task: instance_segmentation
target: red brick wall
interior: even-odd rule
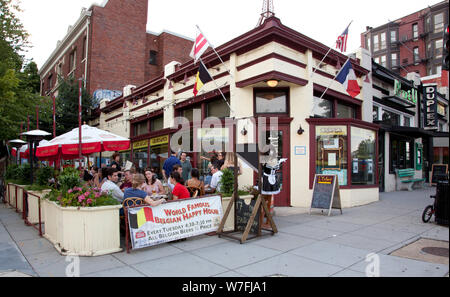
[[[109,0],[104,8],[95,6],[93,10],[92,18],[89,65],[89,74],[90,84],[87,88],[91,94],[98,89],[122,90],[124,86],[129,84],[138,85],[144,83],[145,66],[146,34],[148,0]]]
[[[148,33],[147,36],[147,46],[145,64],[145,78],[147,82],[161,75],[164,71],[164,66],[173,61],[184,63],[190,60],[189,55],[193,45],[193,42],[184,38],[165,32],[163,32],[158,36]],[[157,65],[149,65],[150,51],[152,50],[157,51]]]
[[[406,72],[414,72],[419,71],[420,76],[427,76],[426,67],[426,62],[422,62],[418,65],[413,65],[414,60],[413,49],[418,46],[419,50],[419,55],[420,59],[426,59],[426,47],[424,39],[420,38],[420,34],[425,33],[424,22],[423,18],[419,12],[403,17],[399,27],[399,35],[398,37],[400,41],[403,41],[403,36],[408,36],[408,42],[404,42],[406,46],[400,46],[400,62],[403,66],[403,61],[406,57],[408,60],[408,64],[413,64],[406,67],[404,67],[408,70],[401,68],[400,73],[401,76],[406,76]],[[418,27],[418,31],[419,37],[416,41],[412,40],[413,34],[413,24],[417,23]]]

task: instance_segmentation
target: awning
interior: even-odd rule
[[[437,133],[438,132],[428,131],[422,128],[412,127],[397,126],[393,126],[382,124],[380,124],[381,128],[380,127],[380,131],[383,131],[398,134],[415,138],[424,138],[435,137],[433,133]],[[447,136],[448,138],[448,134],[447,132]]]

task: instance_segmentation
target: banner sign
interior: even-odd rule
[[[223,216],[221,196],[209,196],[200,198],[184,200],[179,200],[163,204],[156,207],[146,206],[128,209],[128,221],[132,246],[133,249],[139,249],[177,240],[191,237],[217,231]]]
[[[423,106],[424,114],[424,129],[429,130],[437,129],[438,127],[437,107],[438,103],[437,94],[437,85],[429,85],[424,87],[424,108]]]

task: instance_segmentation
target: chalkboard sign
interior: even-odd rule
[[[340,200],[340,196],[338,183],[338,179],[337,175],[316,175],[315,177],[313,191],[313,195],[311,204],[310,213],[312,208],[319,209],[324,209],[329,210],[328,215],[332,214],[331,213],[331,209],[340,209],[342,215],[342,209]]]
[[[236,229],[240,231],[244,231],[247,225],[253,211],[256,203],[256,199],[252,199],[249,205],[245,204],[245,199],[237,199],[235,209],[236,217]],[[257,234],[259,230],[261,208],[259,208],[257,212],[256,216],[253,222],[250,232]]]
[[[448,165],[444,164],[433,164],[432,166],[431,183],[432,185],[436,185],[439,180],[447,179],[446,178],[448,170]]]

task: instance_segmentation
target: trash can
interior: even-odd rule
[[[445,225],[448,226],[449,224],[449,207],[450,209],[449,200],[449,180],[441,180],[437,182],[436,198],[436,202],[435,200],[436,205],[435,214],[436,223],[441,225]]]

